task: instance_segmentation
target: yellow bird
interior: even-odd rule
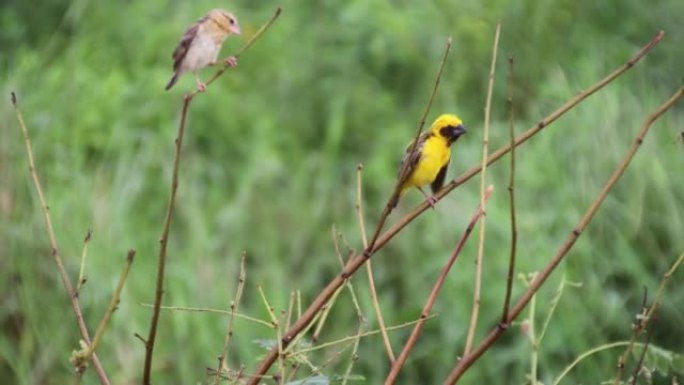
[[[205,84],[199,79],[198,71],[206,66],[215,65],[223,42],[231,34],[241,35],[241,31],[236,17],[229,12],[221,9],[213,9],[195,23],[185,32],[172,56],[174,73],[165,89],[169,90],[183,73],[187,71],[192,71],[199,91],[203,92],[206,88]],[[224,60],[225,64],[235,67],[238,60],[232,56]]]
[[[434,121],[430,129],[419,137],[415,149],[411,151],[413,140],[408,144],[399,172],[401,186],[399,195],[390,206],[395,208],[400,197],[411,187],[417,187],[425,196],[429,204],[434,207],[436,200],[434,196],[426,194],[421,187],[430,184],[433,195],[443,186],[451,156],[451,145],[462,135],[466,132],[461,119],[454,114],[443,114]]]

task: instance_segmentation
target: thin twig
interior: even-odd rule
[[[261,285],[258,285],[257,288],[261,298],[268,313],[270,317],[272,326],[276,330],[277,346],[279,354],[279,373],[278,375],[279,379],[276,383],[282,383],[285,378],[284,358],[283,351],[283,347],[280,328],[280,323],[278,319],[275,314],[274,308],[270,304],[266,297]]]
[[[145,357],[143,373],[143,385],[151,385],[151,370],[155,343],[160,312],[161,303],[164,290],[164,276],[166,260],[166,252],[170,227],[174,209],[176,196],[178,185],[178,175],[181,151],[187,118],[189,105],[193,98],[198,93],[198,89],[185,95],[184,97],[181,116],[175,143],[171,188],[170,194],[161,237],[158,258],[156,283],[155,298],[152,316],[150,320],[150,328],[148,336],[145,346]],[[252,37],[238,52],[235,56],[236,58],[243,54],[275,21],[282,11],[282,7],[278,7],[274,15]],[[223,67],[205,85],[209,85],[220,76],[226,70],[227,66]]]
[[[343,288],[343,286],[339,286],[337,290],[332,297],[328,303],[324,305],[321,309],[321,315],[315,328],[312,336],[312,340],[314,343],[318,341],[318,338],[328,318],[328,316],[334,305],[339,295]],[[336,253],[337,256],[341,265],[344,266],[344,261],[341,255],[339,248],[339,244],[337,240],[337,232],[333,224],[332,231],[333,241]],[[348,282],[345,279],[344,283]]]
[[[479,313],[482,279],[482,269],[484,254],[484,248],[486,229],[486,210],[485,203],[487,163],[489,143],[489,132],[491,109],[491,103],[494,81],[501,23],[497,22],[492,52],[492,60],[489,75],[487,96],[486,99],[483,135],[483,146],[480,179],[480,202],[483,212],[482,218],[479,223],[479,233],[478,252],[475,261],[475,277],[471,315],[464,351],[464,355],[469,353],[473,342],[476,330]]]
[[[613,383],[616,384],[622,384],[622,376],[627,358],[632,352],[637,339],[644,330],[646,329],[647,323],[646,313],[648,312],[647,299],[647,292],[645,289],[641,310],[635,317],[635,321],[632,325],[632,333],[629,342],[629,344],[624,351],[622,355],[618,358],[618,362],[616,376]]]
[[[354,345],[354,342],[348,344],[338,351],[333,354],[326,360],[321,364],[316,366],[311,363],[306,357],[301,357],[310,367],[312,374],[320,374],[323,368],[329,365],[336,359],[342,355],[346,350]],[[354,336],[353,339],[356,339],[356,336]]]
[[[168,240],[178,186],[178,180],[182,143],[185,131],[189,105],[194,94],[186,94],[183,101],[182,111],[178,130],[175,142],[175,146],[170,194],[169,198],[161,236],[159,241],[160,245],[158,256],[155,297],[149,332],[145,346],[145,357],[143,373],[143,385],[151,385],[151,370],[158,323],[162,298],[164,290],[164,275],[166,264],[166,253]]]
[[[510,316],[511,320],[516,318],[547,279],[564,258],[587,226],[610,191],[622,175],[642,143],[652,124],[684,95],[684,87],[682,87],[657,109],[647,117],[642,126],[632,145],[605,185],[585,213],[556,254],[540,273],[523,294],[515,306],[511,309]],[[497,341],[506,329],[497,327],[482,341],[478,347],[469,354],[461,359],[451,372],[445,381],[445,384],[454,384],[474,362]]]
[[[295,296],[295,292],[291,290],[290,295],[290,299],[288,307],[285,329],[289,329],[291,322],[294,309]]]
[[[627,341],[621,341],[599,346],[591,349],[583,353],[579,356],[562,371],[552,384],[553,385],[558,385],[565,376],[580,362],[584,359],[593,354],[606,350],[614,348],[628,345],[630,343]]]
[[[548,328],[551,320],[564,291],[566,284],[577,286],[582,285],[576,283],[568,282],[563,274],[561,281],[555,295],[550,302],[550,306],[538,337],[536,333],[536,295],[532,297],[529,306],[529,315],[526,323],[525,332],[529,339],[532,347],[531,351],[530,366],[530,371],[529,375],[530,383],[534,385],[541,384],[538,380],[538,360],[542,342]],[[531,281],[536,278],[537,272],[526,275],[521,275],[526,287],[529,287]]]
[[[215,385],[218,385],[220,381],[220,373],[224,370],[228,369],[226,363],[229,345],[234,333],[234,327],[235,315],[238,310],[244,288],[246,277],[245,263],[246,255],[246,251],[241,254],[240,269],[236,291],[234,298],[231,303],[230,308],[230,314],[225,336],[222,352],[218,360],[218,365],[214,382]]]
[[[671,277],[682,262],[684,262],[684,252],[682,252],[667,272],[664,274],[658,289],[654,298],[653,303],[646,314],[646,320],[650,319],[655,311],[660,307],[665,287]]]
[[[136,252],[136,250],[130,249],[127,254],[126,262],[115,290],[111,298],[103,318],[100,323],[94,336],[92,344],[90,345],[88,355],[92,355],[98,344],[110,320],[112,315],[120,301],[120,296],[131,268]]]
[[[343,272],[334,278],[317,296],[302,315],[283,336],[285,345],[291,343],[317,316],[321,310],[344,282],[346,278],[350,277],[370,258],[390,241],[397,234],[430,206],[427,202],[423,202],[399,220],[379,237],[373,246],[368,248],[354,258],[348,263]],[[544,128],[548,126],[585,99],[605,86],[631,68],[656,45],[660,42],[664,33],[661,31],[645,46],[625,64],[589,88],[581,92],[542,120],[533,127],[518,136],[515,142],[515,146],[521,145]],[[481,165],[476,165],[452,181],[437,193],[436,197],[440,199],[481,171]],[[255,373],[257,375],[265,374],[276,360],[278,352],[272,349],[262,360]],[[497,161],[512,149],[510,145],[506,145],[489,156],[487,163],[489,165]],[[249,380],[248,385],[257,385],[259,378],[255,376]]]
[[[365,249],[364,256],[372,253],[376,242],[384,226],[385,221],[398,201],[402,186],[409,176],[410,167],[406,162],[400,171],[392,194],[388,200],[386,205],[380,217],[380,219],[369,244]],[[439,85],[445,64],[452,45],[452,38],[449,37],[446,42],[445,49],[432,89],[423,113],[419,122],[415,137],[409,148],[408,153],[413,154],[416,150],[419,138],[424,126]]]
[[[550,305],[540,333],[537,340],[540,345],[550,325],[551,320],[554,314],[562,296],[564,292],[566,284],[572,287],[581,287],[583,283],[578,283],[570,281],[566,279],[565,273],[563,273],[561,278],[561,282],[558,287],[555,295],[550,302]]]
[[[510,162],[509,185],[508,187],[510,202],[511,243],[506,287],[502,315],[500,323],[506,328],[509,322],[508,315],[511,297],[513,280],[515,270],[518,232],[517,234],[517,227],[515,201],[515,140],[514,119],[513,96],[513,56],[508,56],[508,81],[507,100],[509,115],[510,153]]]
[[[390,362],[393,365],[396,359],[394,355],[386,328],[376,289],[372,267],[372,261],[368,260],[366,264],[367,278],[368,278],[370,293],[374,311],[382,334],[383,343]],[[368,248],[368,241],[366,236],[366,232],[363,215],[362,196],[362,164],[357,164],[357,185],[356,204],[355,206],[364,249]]]
[[[345,283],[345,285],[349,290],[352,301],[357,313],[357,317],[358,317],[361,323],[365,323],[365,319],[361,310],[358,299],[351,281],[347,280]],[[338,237],[334,225],[332,231],[333,238],[334,248],[342,269],[344,269],[345,264],[340,250]],[[354,251],[350,251],[349,255],[353,255]]]
[[[653,319],[651,323],[652,328],[649,328],[644,346],[632,376],[632,385],[636,385],[637,378],[643,366],[643,362],[655,328],[652,325],[656,323],[657,319]]]
[[[270,322],[257,318],[238,313],[236,312],[234,313],[229,310],[206,308],[189,307],[175,306],[170,306],[162,305],[159,309],[166,310],[178,311],[199,312],[216,313],[224,315],[232,315],[236,318],[242,319],[262,325],[267,327],[272,328],[272,324]],[[153,304],[144,303],[140,303],[141,306],[148,307],[153,307]],[[143,343],[146,340],[142,339]]]
[[[352,336],[348,336],[341,339],[319,344],[310,347],[295,351],[293,351],[293,354],[300,354],[307,353],[350,341],[352,341],[356,338],[356,334]],[[391,331],[397,330],[408,326],[416,324],[420,322],[424,322],[437,316],[433,314],[425,318],[412,321],[406,322],[405,323],[387,327],[386,330]],[[382,332],[378,329],[370,331],[361,334],[361,338],[381,333]]]
[[[88,245],[92,235],[92,231],[89,229],[84,239],[84,243],[81,256],[81,260],[78,279],[77,278],[76,294],[80,293],[81,286],[85,283],[87,279],[84,272],[85,270],[85,265],[88,247]]]
[[[357,178],[356,201],[355,207],[361,236],[364,248],[367,248],[368,244],[368,240],[367,240],[365,224],[363,216],[362,197],[362,175],[363,165],[359,163],[357,166],[357,172],[356,174]]]
[[[435,302],[449,271],[455,262],[469,237],[474,227],[479,219],[483,218],[484,212],[483,206],[481,202],[461,237],[447,262],[440,273],[425,304],[418,320],[405,344],[399,357],[391,369],[385,381],[385,385],[394,384],[402,367],[405,363],[409,354],[416,342]],[[493,186],[489,186],[485,194],[485,198],[484,203],[486,203],[493,191]]]
[[[348,363],[347,369],[343,378],[342,385],[346,385],[354,365],[358,359],[358,348],[363,331],[366,321],[360,306],[352,284],[348,279],[346,285],[348,287],[351,295],[352,301],[357,313],[358,323],[358,327],[356,337],[354,341],[349,364]],[[337,253],[341,258],[341,254]]]
[[[283,330],[288,330],[291,325],[292,317],[294,310],[296,295],[296,291],[291,291],[290,295],[290,299],[288,309],[286,320],[285,329]],[[300,361],[292,365],[292,370],[291,370],[287,380],[288,383],[292,381],[297,373],[301,365]]]
[[[536,293],[531,298],[529,305],[529,314],[526,327],[526,333],[531,343],[532,347],[530,358],[530,373],[529,373],[531,385],[538,385],[537,380],[538,345],[535,337],[536,329],[536,321],[535,317],[536,307]],[[531,273],[529,279],[524,276],[525,284],[529,287],[530,282],[535,279],[537,273]]]
[[[633,332],[630,338],[628,346],[620,356],[618,360],[616,375],[613,384],[620,384],[621,382],[623,372],[627,358],[636,344],[636,339],[648,325],[653,315],[658,309],[660,307],[665,287],[670,278],[675,271],[684,260],[684,252],[682,252],[672,265],[668,271],[664,274],[652,304],[649,308],[644,304],[641,311],[637,316],[637,319],[633,326]]]
[[[326,314],[325,309],[326,311],[328,305],[326,304],[321,312],[317,313],[311,322],[307,325],[305,329],[292,340],[290,342],[284,350],[284,354],[288,354],[296,348],[300,341],[304,339],[308,332],[320,323],[320,319]],[[317,337],[315,334],[316,333],[314,330],[314,335],[311,338],[311,346],[317,342]],[[336,297],[342,289],[342,287],[341,286],[332,298],[333,303]]]
[[[365,322],[363,317],[359,317],[359,323],[356,336],[354,342],[351,354],[350,361],[347,367],[346,371],[342,380],[342,385],[346,385],[354,365],[358,359],[358,348],[363,330]]]
[[[319,320],[324,313],[322,312],[318,312],[312,321],[305,329],[292,340],[284,350],[284,354],[290,354],[298,344],[300,340],[302,340],[306,335],[313,327]],[[316,342],[316,338],[312,337],[312,344]],[[341,292],[341,287],[340,290]]]
[[[57,266],[60,277],[67,292],[76,320],[82,339],[88,347],[91,345],[91,340],[81,309],[77,293],[71,283],[65,269],[57,243],[48,206],[36,169],[33,155],[33,151],[29,133],[19,107],[15,92],[11,92],[11,100],[15,110],[16,115],[23,133],[29,165],[29,172],[32,178],[44,216],[51,247],[51,254]],[[92,354],[93,367],[94,366],[101,384],[111,384],[96,354]]]

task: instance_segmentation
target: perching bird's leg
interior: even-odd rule
[[[237,58],[234,56],[230,56],[223,60],[224,64],[232,68],[238,67],[237,66]]]
[[[201,81],[199,77],[198,72],[194,71],[196,72],[193,72],[195,79],[198,91],[201,92],[205,92],[206,88],[206,85]]]
[[[210,66],[214,66],[218,64],[222,64],[230,67],[233,68],[237,67],[237,58],[234,56],[230,56],[220,61],[214,60],[207,65]]]
[[[432,209],[435,209],[435,204],[437,203],[437,199],[433,196],[435,195],[428,195],[421,187],[417,187],[426,198],[427,203],[431,206]]]

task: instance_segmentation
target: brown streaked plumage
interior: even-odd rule
[[[242,34],[236,17],[229,12],[221,9],[214,9],[209,12],[190,27],[184,34],[172,55],[174,74],[164,89],[169,90],[183,73],[187,71],[193,71],[198,90],[204,91],[206,87],[199,78],[198,71],[207,66],[216,64],[223,41],[232,34]],[[224,61],[231,66],[237,66],[237,59],[231,56]]]

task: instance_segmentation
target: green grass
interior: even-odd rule
[[[354,209],[356,164],[363,164],[366,225],[372,230],[393,185],[402,150],[415,131],[448,35],[455,41],[429,121],[442,112],[457,112],[470,130],[455,148],[450,179],[479,162],[487,70],[496,19],[503,22],[490,140],[492,150],[509,141],[505,103],[505,56],[516,56],[516,130],[520,132],[625,61],[660,29],[667,30],[663,43],[623,77],[576,108],[519,149],[516,188],[519,219],[518,272],[537,271],[551,258],[620,160],[646,115],[681,86],[683,52],[680,1],[664,1],[648,7],[634,0],[601,6],[588,2],[558,1],[546,6],[530,1],[396,3],[357,0],[349,2],[285,2],[282,18],[241,59],[237,70],[229,72],[192,103],[181,168],[179,193],[169,246],[164,304],[227,309],[234,293],[241,251],[247,250],[247,283],[240,311],[266,320],[267,314],[256,289],[261,284],[275,309],[287,309],[291,290],[300,290],[306,305],[339,270],[330,233],[333,223],[357,251],[361,245]],[[183,92],[194,84],[188,75],[170,92],[162,92],[171,70],[170,53],[184,28],[216,3],[138,2],[122,5],[54,1],[43,11],[31,14],[21,2],[0,6],[0,20],[10,20],[0,35],[5,54],[0,59],[0,91],[16,90],[31,133],[36,159],[67,268],[75,281],[84,234],[93,229],[87,265],[88,280],[79,299],[93,333],[106,307],[129,248],[138,252],[119,307],[97,351],[114,384],[138,383],[145,349],[133,334],[147,335],[150,309],[139,305],[153,301],[158,240],[168,197],[173,145]],[[540,351],[540,380],[547,384],[580,353],[606,342],[628,339],[633,316],[640,310],[644,286],[652,299],[662,274],[684,248],[684,179],[680,178],[684,144],[674,141],[684,124],[681,101],[654,126],[634,161],[567,258],[536,298],[540,324],[563,274],[582,287],[566,289]],[[73,382],[68,358],[80,338],[50,254],[43,219],[28,173],[21,133],[8,98],[0,106],[0,320],[0,383],[57,384]],[[373,259],[377,285],[388,326],[416,319],[434,280],[479,201],[479,183],[476,177],[416,220]],[[453,270],[420,339],[400,377],[401,384],[440,383],[462,352],[471,306],[476,241],[471,239]],[[155,383],[204,383],[206,366],[214,367],[222,346],[227,318],[210,313],[162,312],[154,369]],[[508,157],[491,167],[487,180],[496,187],[488,209],[480,338],[495,325],[501,310],[509,248]],[[524,383],[529,367],[530,345],[518,328],[514,328],[468,372],[463,383]],[[681,353],[684,294],[679,271],[669,284],[652,343]],[[253,340],[275,338],[273,331],[238,319],[229,362],[253,370],[264,351]],[[380,383],[389,369],[379,336],[362,339],[354,373],[364,375],[368,384]],[[594,383],[613,378],[619,350],[592,356],[569,374],[565,383]],[[357,321],[349,295],[343,292],[321,337],[323,342],[355,333]],[[247,38],[271,15],[277,4],[232,4]],[[353,279],[369,328],[376,329],[364,272]],[[410,192],[389,220],[393,221],[422,200],[421,194]],[[349,353],[323,372],[343,374]],[[410,329],[390,335],[397,353]],[[246,40],[230,39],[223,52],[234,52]],[[330,350],[311,358],[319,364],[332,354]],[[83,383],[98,381],[90,368]],[[516,280],[514,301],[524,288]]]

